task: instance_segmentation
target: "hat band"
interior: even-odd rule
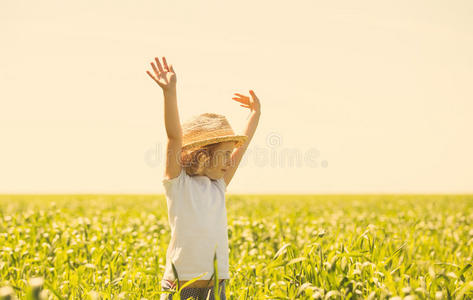
[[[209,139],[216,138],[223,136],[226,136],[235,135],[234,131],[233,130],[225,129],[221,129],[223,130],[205,131],[194,131],[186,133],[183,136],[183,141],[184,143],[188,143],[196,141]]]

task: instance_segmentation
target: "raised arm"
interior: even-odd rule
[[[163,57],[164,70],[161,65],[157,56],[155,59],[157,67],[151,61],[151,65],[155,73],[154,77],[148,70],[147,74],[162,88],[164,97],[164,116],[166,132],[168,137],[166,151],[166,165],[164,174],[164,178],[169,179],[175,178],[180,174],[182,167],[180,163],[180,158],[182,142],[182,130],[178,111],[176,87],[176,75],[172,65],[168,66],[165,57]]]
[[[234,149],[232,153],[231,158],[232,163],[224,175],[224,180],[227,186],[228,186],[235,173],[246,150],[255,132],[258,125],[261,113],[261,106],[259,100],[253,90],[250,91],[251,98],[240,94],[235,93],[238,97],[231,98],[241,103],[240,106],[247,108],[249,108],[251,112],[248,118],[248,122],[245,129],[243,133],[245,135],[249,137],[244,144],[239,147]]]

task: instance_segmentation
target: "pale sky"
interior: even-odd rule
[[[178,100],[181,122],[193,115],[209,112],[225,114],[236,133],[242,133],[249,111],[230,98],[236,93],[247,94],[252,88],[261,101],[262,113],[257,131],[240,166],[228,187],[229,193],[473,193],[473,117],[473,1],[194,1],[37,1],[1,0],[0,5],[0,193],[162,193],[166,137],[162,90],[146,73],[155,57],[165,56],[176,72]]]

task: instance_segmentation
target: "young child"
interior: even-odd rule
[[[224,116],[212,113],[206,113],[193,117],[181,125],[179,118],[176,91],[176,75],[172,65],[168,65],[164,56],[163,59],[164,69],[156,56],[155,60],[157,67],[151,62],[154,73],[146,72],[162,89],[164,96],[164,119],[168,139],[166,161],[163,183],[168,209],[168,215],[171,232],[171,240],[166,253],[166,268],[161,282],[163,290],[175,289],[178,280],[174,277],[171,261],[176,268],[180,286],[192,279],[204,275],[181,290],[181,300],[193,296],[197,299],[205,299],[210,292],[210,299],[214,299],[214,272],[213,259],[216,254],[220,299],[225,299],[225,280],[230,279],[229,268],[229,255],[226,208],[225,203],[225,192],[254,134],[261,114],[260,103],[254,92],[250,90],[251,98],[235,93],[238,97],[231,98],[241,103],[242,107],[249,108],[251,112],[243,135],[236,135]],[[172,299],[172,294],[162,294],[161,299]]]

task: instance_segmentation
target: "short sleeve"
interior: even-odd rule
[[[175,184],[183,179],[185,171],[185,168],[181,168],[181,172],[180,173],[177,177],[169,179],[165,178],[162,181],[163,186],[167,188],[168,187]]]
[[[223,177],[219,179],[218,178],[217,182],[223,189],[226,193],[227,189],[227,186]]]

